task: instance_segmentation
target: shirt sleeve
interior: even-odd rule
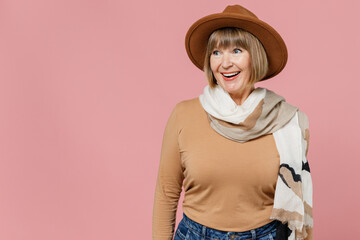
[[[312,209],[313,211],[313,202],[312,195],[313,191],[312,186],[312,182],[310,173],[310,169],[308,160],[308,154],[310,138],[309,123],[309,122],[308,118],[306,114],[302,112],[299,112],[299,122],[301,129],[303,138],[305,141],[305,152],[306,162],[304,163],[302,175],[303,181],[307,181],[306,185],[308,187],[305,189],[303,188],[303,192],[308,192],[307,197],[308,195],[308,199],[304,199],[304,206],[305,214],[309,216],[307,217],[313,219]],[[312,240],[313,238],[313,227],[306,227],[307,236],[304,240]],[[303,183],[303,187],[304,187],[305,186]]]
[[[171,240],[173,237],[176,220],[176,214],[178,202],[182,189],[183,178],[184,179],[178,143],[178,137],[181,130],[180,126],[178,124],[178,114],[177,105],[172,112],[169,118],[164,132],[160,158],[160,162],[158,172],[154,200],[152,223],[152,236],[153,240]]]
[[[305,139],[307,143],[306,150],[306,157],[307,159],[309,145],[310,137],[309,126],[306,130],[305,135]],[[307,238],[306,236],[305,240],[313,240],[313,227],[306,229],[307,233]],[[312,214],[312,205],[311,208],[311,217],[313,217]]]
[[[304,239],[307,240],[312,240],[313,238],[313,228],[308,228],[307,230],[307,234],[308,234],[306,238]]]

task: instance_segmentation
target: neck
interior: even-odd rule
[[[237,105],[242,105],[245,101],[247,98],[255,88],[253,84],[252,86],[246,87],[246,88],[242,90],[238,93],[232,94],[234,93],[229,93],[229,94],[233,100]]]

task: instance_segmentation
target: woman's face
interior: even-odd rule
[[[251,64],[250,55],[248,51],[242,48],[238,47],[230,47],[226,48],[215,48],[212,53],[210,57],[210,67],[219,85],[233,97],[235,97],[242,94],[243,91],[246,87],[250,79],[251,71]]]

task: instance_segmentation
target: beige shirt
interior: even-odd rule
[[[239,232],[256,228],[271,222],[270,217],[273,205],[276,184],[280,162],[280,158],[272,133],[244,143],[239,143],[228,139],[220,135],[211,128],[206,113],[202,107],[198,98],[190,99],[177,104],[170,116],[164,133],[154,202],[153,217],[153,240],[172,239],[175,223],[177,204],[183,185],[185,193],[183,204],[183,211],[189,218],[201,224],[218,230]]]

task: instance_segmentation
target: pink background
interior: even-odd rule
[[[146,1],[76,0],[57,1],[51,0],[1,0],[0,8],[0,239],[12,240],[139,239],[151,239],[151,222],[153,199],[163,131],[169,114],[178,101],[199,96],[206,83],[203,73],[193,66],[185,53],[184,38],[188,27],[202,16],[221,11],[228,4],[242,4],[278,30],[288,45],[289,59],[286,68],[275,78],[257,85],[268,88],[284,96],[289,103],[296,105],[309,116],[311,137],[308,157],[314,182],[314,201],[315,239],[348,239],[359,235],[360,193],[358,184],[359,168],[359,108],[358,104],[360,40],[359,27],[359,0],[290,1],[284,0],[262,1],[258,0],[238,1],[191,0],[177,1],[162,0]]]

